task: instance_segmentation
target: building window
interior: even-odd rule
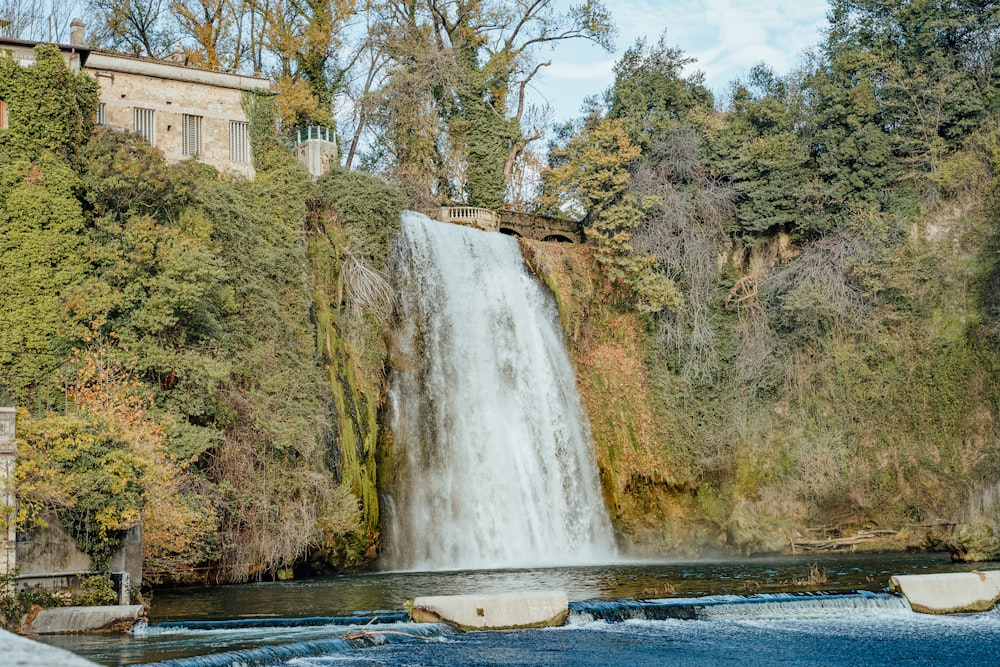
[[[250,156],[248,136],[248,123],[239,121],[230,121],[230,159],[232,162],[245,163],[250,163]]]
[[[5,100],[0,99],[0,129],[6,129],[8,126],[7,108]]]
[[[183,114],[183,154],[186,156],[195,156],[201,154],[202,150],[202,142],[201,127],[202,117],[193,115]]]
[[[152,145],[155,145],[155,135],[154,110],[136,107],[134,110],[134,130],[145,140]]]
[[[101,102],[98,106],[96,114],[96,124],[100,126],[104,126],[107,124],[106,113],[106,104]]]

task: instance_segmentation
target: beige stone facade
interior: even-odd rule
[[[138,58],[102,51],[91,51],[82,69],[96,77],[100,85],[100,101],[99,122],[113,128],[139,132],[153,145],[161,150],[170,162],[194,157],[221,170],[253,176],[249,143],[249,122],[243,110],[243,97],[248,94],[251,105],[255,95],[269,91],[269,82],[265,79],[201,70],[169,62]]]
[[[99,123],[115,129],[140,133],[172,162],[195,158],[223,171],[236,172],[249,177],[254,176],[249,143],[249,121],[243,109],[243,99],[246,94],[252,103],[255,95],[268,93],[270,86],[268,79],[198,69],[170,61],[136,57],[107,51],[92,49],[82,44],[58,45],[71,69],[88,73],[96,78],[100,87]],[[6,53],[25,67],[35,63],[34,48],[39,42],[0,38],[0,53]]]
[[[5,38],[0,38],[0,54],[4,54],[12,58],[19,64],[25,67],[33,65],[37,59],[34,49],[40,42]],[[88,48],[69,45],[58,45],[62,52],[67,65],[72,71],[79,71],[82,63],[90,52]]]

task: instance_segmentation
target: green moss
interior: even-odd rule
[[[382,441],[388,435],[379,428],[379,412],[384,400],[384,366],[388,352],[385,341],[385,323],[374,314],[348,302],[343,265],[348,256],[359,258],[371,267],[382,269],[386,266],[391,240],[398,231],[403,202],[400,196],[383,183],[368,175],[332,170],[319,180],[311,206],[308,248],[317,350],[327,375],[332,396],[333,436],[331,458],[344,486],[349,489],[360,505],[363,519],[360,531],[325,545],[327,562],[356,566],[367,564],[373,559],[379,542],[380,520],[379,498],[380,472],[388,469],[382,458]]]

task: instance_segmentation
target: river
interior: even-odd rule
[[[755,559],[747,561],[685,561],[548,569],[450,572],[388,572],[207,588],[158,591],[153,595],[149,626],[127,635],[51,637],[41,639],[105,665],[136,664],[164,661],[173,666],[296,665],[302,667],[337,665],[391,666],[416,665],[560,665],[659,664],[682,665],[1000,665],[1000,611],[966,615],[930,616],[912,613],[903,600],[885,592],[890,575],[975,569],[951,564],[942,555],[910,555],[849,555]],[[491,633],[457,633],[442,625],[402,623],[405,601],[419,595],[552,590],[566,590],[574,613],[563,628]],[[681,610],[698,609],[695,621],[637,612],[621,599],[654,597]],[[808,585],[813,562],[827,582]],[[364,627],[369,636],[346,642],[343,635]]]

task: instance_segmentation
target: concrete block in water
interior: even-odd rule
[[[42,609],[24,631],[33,634],[53,634],[126,630],[143,616],[144,609],[142,605],[113,605],[109,606],[69,607]]]
[[[568,599],[566,593],[551,591],[487,595],[467,595],[419,597],[414,600],[411,615],[416,622],[444,622],[464,630],[496,630],[556,626],[564,624],[568,615]]]
[[[64,650],[41,643],[25,637],[21,637],[0,629],[0,656],[2,656],[2,664],[11,667],[97,667],[95,663]]]
[[[912,609],[917,612],[938,614],[985,611],[993,608],[1000,599],[1000,571],[991,571],[985,572],[973,571],[965,572],[919,575],[899,575],[891,577],[892,588],[906,597]]]

